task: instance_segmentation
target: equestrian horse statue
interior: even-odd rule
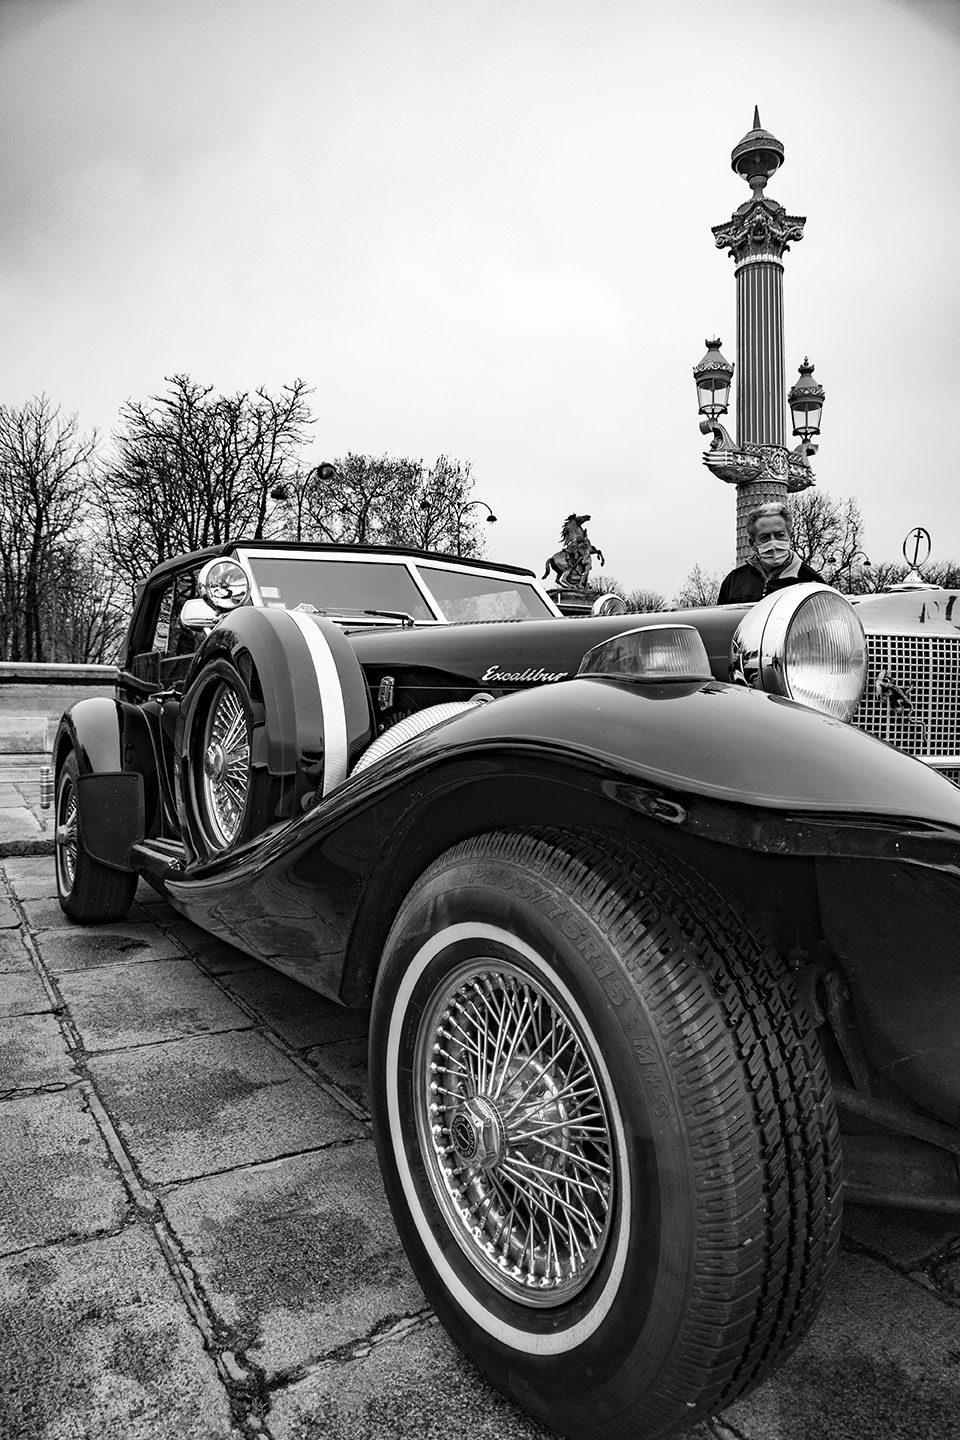
[[[583,525],[592,518],[590,514],[578,515],[574,513],[564,519],[561,534],[562,548],[547,559],[542,579],[546,579],[552,567],[557,585],[564,588],[584,589],[588,586],[593,554],[598,556],[600,565],[606,564],[601,550],[591,544]]]

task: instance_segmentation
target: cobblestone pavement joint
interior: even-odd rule
[[[436,1324],[402,1252],[380,1185],[366,1106],[365,1015],[342,1010],[186,923],[144,885],[126,922],[115,926],[71,927],[58,907],[50,855],[8,855],[0,865],[0,1430],[9,1440],[208,1440],[471,1436],[471,1440],[541,1440],[549,1433],[503,1400],[475,1371]],[[842,1258],[821,1315],[791,1360],[750,1397],[686,1432],[692,1440],[943,1440],[960,1434],[960,1218],[850,1208],[846,1212]]]

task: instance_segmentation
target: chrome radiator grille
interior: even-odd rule
[[[949,778],[957,782],[960,758],[960,636],[920,633],[911,634],[868,634],[868,673],[863,697],[852,722],[858,727],[908,753],[935,762],[940,769],[944,760],[955,759]]]

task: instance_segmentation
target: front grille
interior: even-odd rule
[[[938,634],[928,635],[921,633],[903,635],[868,634],[868,670],[864,694],[852,722],[860,728],[910,754],[932,761],[960,758],[960,637]],[[960,775],[960,767],[944,768],[943,772],[956,783]]]

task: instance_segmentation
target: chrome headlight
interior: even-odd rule
[[[228,611],[243,605],[250,595],[250,583],[246,572],[236,560],[225,558],[216,558],[207,562],[200,571],[197,578],[197,587],[201,596],[217,610]]]
[[[866,644],[863,627],[854,609],[842,595],[823,584],[801,584],[784,587],[758,602],[740,623],[731,646],[730,680],[789,698],[847,722],[851,719],[860,701],[867,669]]]

